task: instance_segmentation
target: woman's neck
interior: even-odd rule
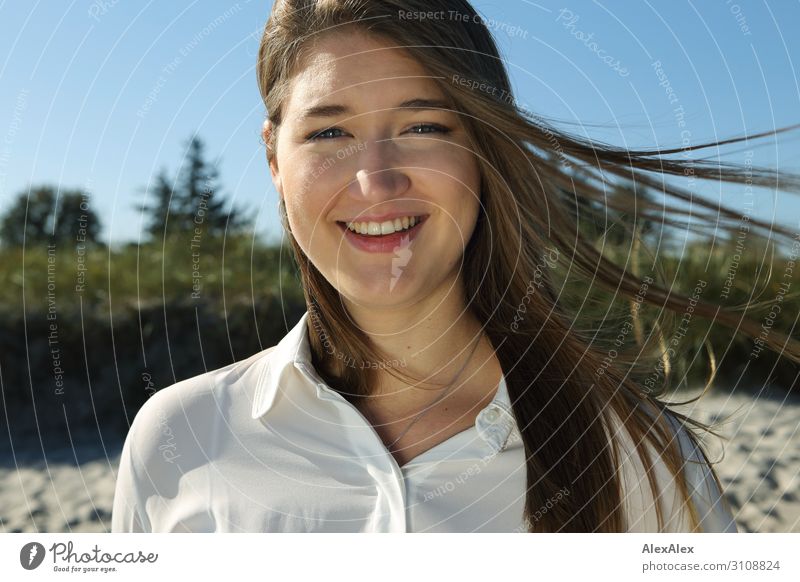
[[[360,305],[347,305],[355,324],[368,335],[386,359],[385,365],[378,364],[375,369],[377,381],[372,393],[387,396],[406,394],[403,400],[429,399],[432,394],[449,387],[455,375],[461,370],[457,383],[484,385],[490,390],[498,384],[501,372],[494,348],[482,329],[480,323],[461,301],[440,301],[438,308],[429,308],[427,301],[403,308],[382,309]],[[408,390],[410,382],[395,377],[385,369],[389,366],[400,367],[400,372],[417,379],[418,390]]]

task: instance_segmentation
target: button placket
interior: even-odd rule
[[[479,414],[478,423],[479,434],[490,445],[495,453],[501,452],[507,447],[510,438],[515,429],[516,423],[513,413],[504,401],[504,396],[501,392],[496,399],[485,409]]]
[[[478,418],[477,426],[478,432],[482,439],[488,443],[494,452],[499,452],[502,448],[504,437],[504,428],[500,422],[500,412],[495,405],[490,405],[490,407],[481,412]]]
[[[384,451],[387,465],[382,467],[375,465],[368,466],[367,470],[383,490],[389,511],[388,519],[384,521],[378,520],[378,523],[388,523],[385,531],[392,533],[407,531],[406,498],[407,494],[405,478],[399,466],[368,419],[351,403],[338,392],[332,389],[324,382],[302,362],[296,362],[297,366],[309,380],[313,382],[316,386],[319,397],[336,402],[343,405],[362,421],[364,429],[368,430],[377,446]]]

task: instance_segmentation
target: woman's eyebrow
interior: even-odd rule
[[[312,106],[301,113],[299,117],[301,121],[313,117],[328,117],[352,113],[352,111],[348,106],[337,104],[329,104]],[[430,109],[450,109],[447,103],[438,99],[415,98],[403,102],[395,106],[395,109],[417,109],[421,110]]]

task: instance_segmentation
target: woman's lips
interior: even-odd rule
[[[346,240],[358,250],[374,253],[393,253],[406,247],[414,240],[427,220],[428,214],[421,217],[417,223],[412,227],[408,229],[381,236],[363,235],[354,232],[347,228],[345,223],[337,222],[337,224],[343,231]]]

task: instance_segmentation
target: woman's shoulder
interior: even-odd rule
[[[149,531],[163,527],[162,517],[169,514],[170,500],[176,498],[177,492],[188,485],[180,485],[186,480],[202,479],[205,468],[246,426],[250,419],[251,397],[274,348],[269,348],[241,361],[178,382],[154,393],[137,412],[126,437],[120,457],[112,519],[112,531]]]
[[[663,532],[691,532],[688,508],[682,499],[673,473],[650,440],[645,440],[645,447],[649,452],[653,466],[652,471],[658,490],[653,496],[644,463],[636,449],[636,445],[630,433],[614,414],[616,423],[614,435],[620,452],[620,472],[622,483],[625,512],[628,519],[628,532],[658,532],[656,503],[660,504],[665,520]],[[672,431],[671,438],[677,441],[682,457],[682,472],[686,479],[691,501],[697,511],[702,532],[737,532],[736,523],[728,508],[709,464],[689,430],[668,410],[664,414]]]
[[[135,443],[138,452],[145,457],[150,454],[166,459],[172,455],[185,455],[191,443],[202,444],[211,437],[212,428],[221,424],[231,427],[249,418],[249,407],[252,402],[252,396],[264,370],[269,362],[273,347],[261,351],[246,359],[180,381],[159,390],[149,397],[136,414],[130,426],[126,440],[127,444]],[[183,441],[183,452],[178,451],[178,441]]]

